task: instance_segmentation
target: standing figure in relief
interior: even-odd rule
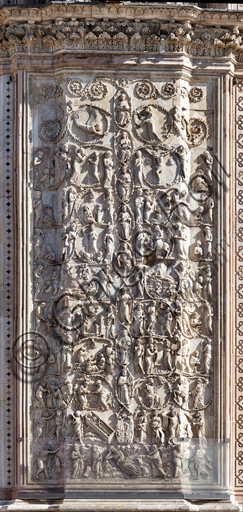
[[[167,414],[167,415],[169,419],[168,436],[168,444],[173,444],[173,439],[178,436],[179,427],[180,423],[179,417],[175,410],[172,410],[170,414],[171,415]]]
[[[78,477],[83,475],[84,465],[83,454],[84,456],[83,449],[83,445],[79,446],[76,442],[73,446],[73,449],[71,453],[71,458],[73,462],[73,466],[72,479],[78,478]]]
[[[201,351],[203,354],[204,366],[204,370],[206,374],[209,374],[210,372],[211,365],[212,351],[212,347],[211,340],[208,338],[206,338],[204,344],[204,345],[201,350]]]
[[[150,423],[152,437],[154,442],[155,442],[159,444],[163,444],[165,440],[165,436],[163,427],[162,426],[162,421],[160,416],[158,412],[156,411],[155,411],[152,416]]]
[[[160,407],[160,399],[158,395],[156,394],[155,389],[153,378],[148,378],[143,388],[143,394],[145,399],[145,403],[146,407],[151,409],[155,409]]]
[[[188,381],[181,376],[176,382],[176,385],[174,391],[174,399],[176,403],[180,406],[183,406],[184,408],[188,408],[189,392],[188,385]]]
[[[105,256],[105,263],[110,264],[112,263],[113,256],[114,250],[114,238],[113,227],[111,226],[109,226],[106,234],[104,238]]]
[[[120,95],[120,100],[117,104],[116,109],[117,109],[116,116],[116,121],[119,126],[124,127],[129,123],[130,119],[130,108],[128,100],[126,96],[126,94],[122,93]]]
[[[131,322],[132,299],[126,287],[123,287],[121,291],[121,296],[117,298],[118,308],[120,318],[122,322],[129,323]]]
[[[163,466],[161,456],[161,448],[158,448],[156,444],[151,445],[151,450],[148,454],[147,457],[149,460],[151,465],[152,471],[152,476],[154,477],[158,476],[163,477],[161,478],[166,477],[166,474],[163,468]]]
[[[71,178],[71,182],[76,183],[74,184],[79,184],[79,181],[82,170],[82,167],[87,156],[87,154],[84,148],[82,147],[75,150],[75,154],[73,164],[73,172]]]
[[[37,389],[36,392],[36,397],[39,403],[40,408],[45,409],[46,407],[45,403],[44,396],[48,391],[48,389],[46,384],[45,381],[42,385],[40,384]]]
[[[181,445],[176,445],[173,451],[173,457],[174,473],[174,477],[177,478],[182,476],[183,460],[182,450]]]
[[[118,194],[121,201],[126,201],[129,199],[131,186],[132,179],[130,173],[125,165],[123,165],[121,169],[121,172],[117,180],[118,182]]]
[[[171,344],[169,340],[167,338],[165,341],[165,346],[163,354],[163,358],[164,368],[166,371],[172,371],[172,366],[171,349]]]
[[[104,184],[104,188],[110,188],[111,186],[112,179],[114,172],[113,160],[111,151],[107,151],[104,156],[103,163],[104,161],[104,173],[105,179]]]
[[[154,206],[154,202],[152,193],[147,193],[145,197],[144,208],[144,222],[149,223],[150,223],[150,217],[153,212]]]
[[[126,205],[123,205],[121,209],[121,212],[119,216],[118,220],[120,223],[122,230],[122,238],[125,240],[129,240],[131,232],[131,228],[132,220],[129,212]]]
[[[210,197],[206,200],[205,207],[207,215],[207,221],[212,224],[213,222],[213,214],[214,202],[213,198]]]
[[[121,333],[120,338],[117,342],[117,350],[119,357],[119,363],[122,365],[127,365],[129,362],[130,356],[130,352],[131,340],[128,334],[127,329],[123,329]]]
[[[206,246],[207,248],[207,258],[211,259],[212,257],[212,241],[213,239],[211,229],[209,226],[205,226],[204,230]]]
[[[163,171],[164,159],[164,155],[161,153],[157,153],[155,156],[156,161],[155,174],[159,184],[160,182],[161,184],[161,176]]]
[[[141,189],[138,189],[136,194],[135,203],[135,215],[136,223],[137,225],[141,225],[143,222],[143,214],[144,200],[143,193]]]
[[[206,301],[211,301],[213,297],[212,296],[212,276],[211,267],[210,265],[206,265],[205,269],[205,273],[203,277],[203,296]]]
[[[174,225],[174,232],[175,230],[174,236],[175,252],[177,257],[181,259],[187,259],[188,257],[187,233],[187,229],[185,225],[184,225],[180,223]]]
[[[106,199],[106,222],[108,222],[108,224],[113,224],[114,216],[114,200],[111,192],[108,189]]]
[[[190,395],[192,398],[193,403],[192,408],[195,409],[200,409],[204,407],[204,394],[205,384],[201,379],[197,379],[195,387],[190,393]]]
[[[137,416],[136,421],[136,428],[138,439],[140,443],[143,443],[147,436],[147,418],[146,413],[145,411],[141,411]]]
[[[78,438],[80,443],[82,443],[83,431],[83,422],[82,418],[81,413],[80,411],[76,411],[76,413],[73,417],[73,428],[75,437],[77,437]]]
[[[114,338],[115,336],[115,320],[114,309],[113,305],[110,305],[109,304],[107,313],[105,317],[106,335],[109,338]]]
[[[117,385],[117,390],[119,401],[125,405],[129,405],[131,401],[132,394],[131,383],[131,379],[126,368],[122,368],[120,375],[118,378]]]
[[[154,304],[150,304],[147,310],[147,324],[146,329],[147,333],[153,333],[156,320],[156,308]]]
[[[134,168],[134,172],[135,182],[137,186],[143,188],[144,168],[144,160],[142,154],[142,153],[139,149],[135,154]]]
[[[35,196],[33,200],[33,206],[35,213],[35,224],[36,226],[41,225],[42,221],[43,206],[42,205],[42,192],[38,191],[36,191],[35,194]]]
[[[138,304],[134,311],[133,320],[133,332],[135,337],[143,336],[145,333],[144,325],[145,315],[143,308],[141,303],[138,303]]]
[[[140,374],[144,374],[143,361],[144,351],[144,347],[141,340],[142,339],[138,339],[134,350],[134,361],[135,371]]]
[[[207,331],[208,334],[212,334],[213,332],[213,309],[211,305],[207,302],[205,300],[204,307],[204,318],[205,324]]]
[[[94,474],[95,478],[99,478],[102,476],[103,472],[103,466],[102,462],[103,462],[102,452],[101,452],[99,447],[93,445],[92,447],[91,464],[92,470]]]
[[[91,224],[90,227],[90,231],[88,237],[88,241],[89,253],[95,255],[97,254],[98,250],[97,242],[98,238],[98,235],[95,228],[94,224]]]
[[[109,347],[106,347],[105,356],[105,372],[112,375],[114,371],[115,359],[113,351],[113,349],[111,346],[107,346]]]
[[[150,338],[149,341],[146,346],[145,357],[145,362],[146,372],[147,374],[151,374],[153,372],[155,359],[156,357],[156,349],[152,338]]]
[[[98,170],[99,164],[99,155],[98,151],[95,150],[90,158],[88,158],[88,162],[93,165],[93,176],[98,183],[99,181],[99,168]]]

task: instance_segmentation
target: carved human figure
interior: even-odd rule
[[[44,157],[44,152],[42,150],[38,150],[34,158],[34,166],[36,167],[40,165],[43,161]]]
[[[166,241],[165,240],[165,235],[164,230],[162,231],[159,226],[155,226],[155,243],[154,247],[155,251],[154,256],[157,260],[161,260],[168,256],[170,250],[170,246],[168,242]]]
[[[195,250],[194,248],[194,253],[195,257],[199,259],[203,257],[203,251],[202,244],[200,240],[197,240],[196,243]]]
[[[44,384],[39,384],[36,390],[36,399],[37,399],[39,403],[39,407],[43,409],[47,408],[46,407],[45,401],[45,397],[46,393],[47,395],[48,389],[46,382],[42,383]]]
[[[93,170],[92,171],[94,179],[95,177],[96,182],[98,182],[100,181],[99,174],[99,155],[98,151],[95,150],[91,156],[91,157],[87,159],[88,161],[92,166]]]
[[[112,153],[111,151],[107,151],[104,156],[103,162],[104,164],[104,175],[105,179],[104,184],[104,188],[109,188],[111,187],[112,179],[114,172],[114,166],[113,162]]]
[[[129,199],[131,190],[131,184],[132,180],[131,175],[129,171],[126,166],[127,165],[122,165],[120,174],[119,175],[117,180],[118,184],[118,194],[121,201],[126,201]]]
[[[81,405],[81,409],[83,410],[87,408],[88,406],[88,395],[90,394],[90,390],[89,388],[90,382],[88,377],[87,377],[83,379],[79,385],[77,385],[75,389],[77,393],[78,399]]]
[[[78,478],[78,477],[83,475],[84,467],[84,450],[82,444],[80,447],[80,445],[76,443],[73,445],[73,449],[71,453],[71,457],[73,464],[72,479]]]
[[[137,434],[138,439],[140,443],[143,443],[147,436],[147,418],[146,413],[143,409],[142,411],[140,411],[136,418],[136,426],[135,426]]]
[[[143,222],[143,214],[144,200],[143,193],[141,189],[138,189],[136,193],[135,204],[135,220],[137,225],[141,225]]]
[[[213,309],[211,305],[206,301],[205,300],[204,307],[204,319],[205,325],[207,332],[209,335],[213,333]]]
[[[153,333],[154,331],[155,324],[156,320],[156,308],[155,304],[151,303],[152,304],[149,304],[147,311],[147,317],[146,332],[149,333]]]
[[[35,194],[35,196],[33,200],[33,206],[35,213],[35,224],[36,226],[41,225],[42,221],[43,206],[42,203],[42,192],[38,191],[36,191]]]
[[[201,350],[201,351],[203,354],[204,370],[206,374],[208,374],[210,373],[212,354],[212,344],[210,338],[206,338],[204,342],[204,344]]]
[[[115,462],[117,466],[125,476],[127,478],[136,478],[141,476],[141,471],[135,461],[131,460],[125,456],[121,449],[119,449],[113,446],[111,446],[108,453],[105,458],[106,460],[113,459]]]
[[[209,226],[205,226],[204,231],[205,239],[207,250],[207,258],[211,259],[212,257],[212,240],[213,240],[211,228]]]
[[[174,477],[177,478],[181,477],[182,476],[183,464],[183,457],[181,445],[177,445],[173,450],[173,456],[172,454],[173,459],[174,473]]]
[[[81,413],[80,411],[76,411],[76,412],[73,416],[73,426],[74,436],[78,438],[79,442],[82,443],[83,433],[83,422],[82,418]]]
[[[130,143],[129,137],[126,131],[122,131],[121,136],[119,144],[120,147],[119,152],[119,160],[124,163],[127,163],[129,160],[131,156],[131,141]]]
[[[153,378],[148,378],[143,388],[143,394],[145,401],[146,407],[150,408],[151,409],[155,409],[159,407],[160,405],[160,399],[158,395],[156,394],[155,389],[154,382]]]
[[[134,308],[133,323],[133,333],[135,337],[143,336],[145,333],[145,324],[144,326],[146,316],[143,310],[143,307],[141,303],[138,303],[135,309]]]
[[[42,229],[38,228],[35,228],[35,231],[33,237],[34,250],[35,254],[34,258],[35,262],[38,261],[41,256],[42,249],[42,245],[45,237],[45,235]]]
[[[56,421],[55,419],[56,425],[56,435],[57,439],[60,437],[64,437],[65,434],[64,419],[62,410],[57,410],[56,413]]]
[[[75,148],[75,153],[73,161],[73,170],[71,178],[71,182],[76,183],[74,184],[79,184],[80,176],[82,171],[82,167],[87,156],[87,153],[83,147],[78,147],[80,148]]]
[[[98,250],[97,242],[98,238],[98,234],[96,231],[95,225],[93,224],[90,225],[90,230],[88,236],[88,241],[89,253],[94,256],[93,257],[97,254]]]
[[[213,222],[213,217],[214,201],[212,197],[210,197],[206,200],[205,204],[206,216],[207,214],[206,221],[207,221],[212,224]]]
[[[195,409],[200,409],[204,407],[204,394],[205,384],[203,380],[201,379],[197,379],[196,384],[194,388],[190,393],[190,395],[192,398],[192,408]]]
[[[44,281],[43,278],[43,272],[44,268],[43,265],[38,265],[34,270],[35,280],[34,284],[36,293],[38,295],[42,292],[43,288]]]
[[[132,394],[131,383],[131,379],[129,375],[128,371],[126,368],[122,368],[117,382],[117,389],[118,397],[120,402],[125,405],[129,405],[131,401]]]
[[[188,407],[189,393],[188,385],[188,381],[181,376],[176,382],[175,384],[175,388],[173,393],[175,402],[180,406],[182,406],[186,408]]]
[[[163,466],[161,455],[161,448],[160,448],[155,444],[154,443],[151,447],[150,451],[147,455],[147,457],[150,463],[152,470],[152,476],[154,477],[158,476],[163,478],[166,477],[166,472],[164,471]]]
[[[140,338],[138,338],[136,342],[136,345],[134,349],[134,361],[135,371],[140,374],[144,374],[143,362],[144,352],[144,347]]]
[[[134,167],[133,165],[134,172],[135,184],[142,189],[144,184],[144,159],[140,150],[138,150],[135,154]]]
[[[156,357],[156,348],[152,338],[151,337],[146,345],[145,354],[145,362],[146,372],[147,374],[151,374],[153,372],[155,359]]]
[[[162,426],[162,421],[161,417],[158,412],[159,411],[155,411],[152,415],[150,422],[151,431],[153,442],[157,443],[158,444],[163,444],[165,440],[165,435],[164,430]]]
[[[43,225],[50,227],[55,226],[55,219],[53,210],[52,206],[45,206],[44,211],[43,218],[42,216],[42,221]]]
[[[173,317],[171,312],[170,309],[168,309],[163,313],[164,327],[164,334],[171,337],[172,333],[171,327],[172,325]]]
[[[97,446],[93,445],[92,447],[91,460],[91,467],[94,474],[95,478],[100,478],[103,474],[103,458],[101,449]]]
[[[171,347],[171,343],[167,338],[164,343],[163,359],[164,369],[168,371],[172,371],[172,360],[171,351],[172,351]]]
[[[105,320],[106,336],[109,338],[114,338],[115,336],[115,322],[114,307],[111,305],[109,305],[108,308],[107,315],[106,313]]]
[[[48,473],[47,466],[48,460],[48,456],[54,455],[58,452],[60,448],[59,447],[55,450],[51,450],[43,449],[42,448],[41,453],[37,459],[36,464],[37,468],[36,477],[38,480],[42,472],[43,474],[44,472],[44,476],[49,479],[52,478]]]
[[[122,127],[126,127],[130,120],[130,108],[128,100],[126,94],[122,93],[121,93],[119,97],[119,99],[116,106],[116,123]]]
[[[112,375],[114,371],[115,361],[114,352],[112,347],[111,346],[107,346],[105,350],[105,372]]]
[[[129,240],[131,233],[131,227],[132,221],[131,216],[126,205],[123,205],[121,208],[121,212],[118,218],[119,224],[120,222],[122,238],[125,240]]]
[[[177,413],[174,409],[172,409],[170,414],[167,414],[168,419],[169,417],[168,436],[168,444],[173,444],[173,439],[177,436],[178,436],[179,431],[179,427],[180,423],[179,417]]]
[[[109,224],[113,224],[114,216],[114,200],[112,195],[111,195],[108,190],[106,198],[106,220]]]
[[[45,253],[43,257],[43,258],[46,262],[51,264],[56,263],[56,256],[54,252],[51,244],[47,244],[49,245],[46,245],[44,249],[45,249]]]
[[[113,256],[114,250],[114,236],[113,227],[111,226],[109,226],[104,238],[105,256],[105,263],[109,264],[112,263]]]
[[[149,223],[150,223],[150,218],[154,208],[154,202],[152,193],[148,193],[145,195],[144,204],[144,222]]]
[[[117,297],[118,309],[119,315],[122,322],[129,323],[131,322],[132,302],[132,299],[126,287],[123,287],[120,291],[120,296]]]
[[[137,112],[134,117],[135,122],[138,127],[145,127],[145,131],[144,136],[149,142],[156,143],[160,142],[160,139],[157,133],[155,124],[155,120],[153,110],[151,105],[148,105],[143,108],[139,113]]]
[[[122,365],[126,365],[129,363],[130,357],[130,352],[131,340],[129,335],[128,334],[127,329],[123,329],[120,336],[118,341],[117,342],[118,362]]]
[[[206,264],[205,271],[203,278],[203,296],[206,301],[211,301],[212,299],[212,275],[211,266]]]
[[[175,252],[177,257],[181,259],[187,259],[188,257],[187,233],[187,229],[185,225],[180,223],[178,223],[174,225],[174,236]]]
[[[101,380],[99,379],[95,381],[96,388],[92,393],[97,395],[99,400],[99,406],[100,406],[102,410],[108,410],[110,403],[110,394],[103,385]]]
[[[86,224],[91,224],[95,223],[95,219],[92,213],[90,206],[86,205],[84,205],[83,208],[83,219]]]

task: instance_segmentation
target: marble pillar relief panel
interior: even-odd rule
[[[216,355],[220,335],[218,306],[219,272],[214,252],[219,230],[217,183],[213,176],[213,149],[217,144],[217,126],[215,120],[215,82],[203,79],[191,84],[158,74],[151,80],[149,75],[122,76],[109,74],[105,77],[83,73],[78,76],[71,73],[54,79],[43,75],[29,75],[28,164],[29,199],[26,260],[29,286],[28,295],[28,328],[32,335],[26,342],[23,353],[27,359],[26,399],[28,435],[26,449],[27,483],[33,486],[67,485],[69,489],[108,488],[165,489],[196,484],[209,489],[218,481],[220,456],[218,438],[219,410]]]

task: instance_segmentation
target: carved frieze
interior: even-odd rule
[[[213,421],[215,396],[214,353],[218,331],[214,319],[217,303],[214,296],[218,280],[213,248],[217,237],[215,229],[218,214],[212,172],[214,133],[213,112],[205,106],[210,84],[203,82],[195,87],[181,81],[167,80],[159,76],[152,81],[146,77],[129,76],[125,77],[60,76],[56,81],[43,77],[30,77],[33,140],[30,168],[32,178],[33,229],[31,241],[32,295],[33,301],[32,330],[38,334],[34,350],[40,355],[29,386],[29,420],[32,426],[29,478],[31,482],[47,483],[51,474],[55,483],[62,477],[71,484],[134,481],[155,483],[160,479],[177,485],[181,478],[206,482],[215,475],[215,460],[208,444],[215,438],[217,415]]]

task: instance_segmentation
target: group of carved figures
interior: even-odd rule
[[[209,151],[202,151],[200,165],[193,174],[189,168],[190,149],[204,141],[202,125],[198,125],[202,140],[192,139],[190,123],[176,106],[173,110],[174,125],[182,140],[175,146],[163,144],[170,131],[167,110],[159,103],[142,104],[132,113],[132,101],[126,89],[121,85],[114,99],[114,148],[108,141],[111,112],[96,105],[82,106],[75,110],[73,99],[69,101],[68,139],[65,143],[47,144],[49,127],[41,126],[40,131],[44,146],[34,151],[34,222],[33,245],[35,312],[35,329],[46,339],[47,359],[36,371],[33,388],[33,417],[36,449],[34,478],[47,480],[53,471],[56,479],[63,470],[63,442],[68,455],[70,479],[105,478],[179,478],[184,473],[193,478],[207,478],[212,468],[210,460],[205,454],[206,432],[205,418],[212,403],[213,343],[213,229],[214,216],[213,183],[213,158]],[[195,439],[188,452],[184,449],[177,438]],[[105,96],[107,88],[102,81],[100,102]],[[141,86],[136,96],[144,100]],[[164,119],[162,128],[157,121]]]

